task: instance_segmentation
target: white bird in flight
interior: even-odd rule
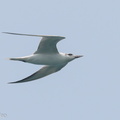
[[[74,55],[70,53],[70,54],[63,53],[59,53],[56,47],[56,45],[60,40],[65,39],[65,37],[59,36],[42,35],[38,35],[24,34],[16,33],[4,32],[2,33],[17,35],[31,36],[42,37],[42,38],[38,47],[37,51],[35,51],[32,55],[21,57],[14,58],[10,58],[10,60],[13,60],[25,62],[35,64],[42,65],[46,65],[44,66],[39,70],[33,74],[21,80],[13,82],[9,82],[12,83],[18,83],[27,82],[41,78],[58,71],[62,69],[67,63],[77,58],[82,57],[82,55]]]

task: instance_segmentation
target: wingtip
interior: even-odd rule
[[[9,32],[3,32],[1,33],[10,34],[17,35],[18,34],[19,36],[19,33],[15,33]]]
[[[13,84],[18,82],[8,82],[8,84]]]
[[[13,82],[8,82],[8,84],[13,84]]]
[[[28,36],[41,37],[58,37],[64,39],[66,38],[63,36],[50,35],[39,35],[27,34],[16,33],[8,32],[2,32],[2,33],[15,35],[21,35]]]
[[[9,32],[3,32],[1,33],[9,34]]]
[[[12,84],[19,83],[22,83],[17,81],[15,82],[8,82],[8,84]]]
[[[12,82],[8,82],[8,84],[20,83],[25,83],[20,80],[18,81]],[[28,82],[27,80],[26,82]]]
[[[22,83],[20,81],[17,81],[13,82],[8,82],[8,84],[20,83]]]

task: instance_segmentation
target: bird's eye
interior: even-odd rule
[[[68,55],[70,56],[74,55],[70,53]]]

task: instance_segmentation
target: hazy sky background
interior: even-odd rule
[[[26,33],[48,35],[59,35],[67,37],[58,43],[59,52],[72,53],[77,55],[82,54],[84,57],[71,62],[59,72],[38,80],[21,84],[7,84],[8,82],[20,80],[32,74],[43,66],[29,64],[21,62],[9,61],[5,58],[14,57],[18,57],[32,54],[36,50],[40,40],[39,38],[34,37],[16,36],[0,33],[0,67],[1,71],[0,88],[0,119],[9,120],[80,120],[120,120],[120,1],[118,0],[18,0],[0,0],[0,32],[11,32]],[[3,114],[7,116],[2,117]]]

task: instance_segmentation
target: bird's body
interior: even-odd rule
[[[46,65],[44,66],[39,70],[33,74],[29,76],[28,77],[18,81],[14,82],[9,82],[12,83],[19,83],[26,82],[34,80],[41,78],[58,71],[64,67],[67,63],[75,59],[76,58],[82,57],[82,55],[78,55],[76,56],[72,54],[59,53],[56,47],[56,44],[61,40],[65,38],[66,37],[58,36],[42,35],[36,35],[26,34],[14,33],[4,32],[4,33],[16,35],[34,36],[38,37],[42,37],[42,39],[38,47],[37,51],[36,51],[31,55],[23,57],[11,58],[9,59],[12,60],[21,61],[34,64],[41,65]]]
[[[68,57],[63,57],[66,55],[64,53],[61,53],[57,54],[34,54],[27,56],[15,58],[10,58],[10,60],[14,60],[21,61],[34,64],[41,65],[58,65],[67,64],[69,59],[66,58]]]

